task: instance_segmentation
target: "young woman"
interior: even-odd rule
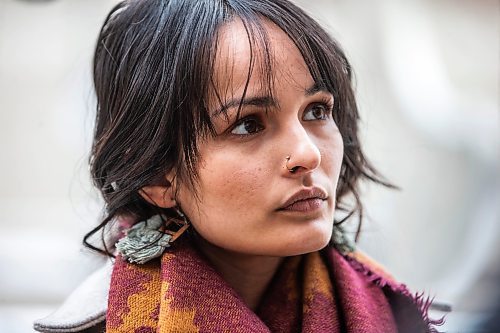
[[[349,217],[361,214],[362,205],[357,190],[359,180],[366,179],[388,186],[363,156],[357,133],[358,112],[351,84],[351,67],[339,45],[316,22],[293,4],[283,0],[128,0],[117,5],[109,14],[99,36],[94,61],[94,79],[98,102],[95,134],[91,159],[92,177],[106,204],[107,217],[86,238],[117,223],[126,227],[116,245],[104,244],[104,253],[116,255],[106,307],[94,313],[83,310],[82,318],[61,324],[54,318],[35,324],[40,331],[75,331],[89,329],[111,332],[431,332],[435,330],[426,312],[430,302],[411,293],[353,247],[340,226]]]

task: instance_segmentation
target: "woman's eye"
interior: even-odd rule
[[[259,119],[251,118],[246,118],[242,119],[235,125],[231,131],[231,134],[240,135],[248,135],[256,133],[260,131],[264,128],[262,124],[257,120]]]
[[[307,121],[316,120],[325,120],[329,117],[328,116],[331,111],[329,107],[327,105],[323,104],[315,104],[305,111],[303,116],[303,120]]]

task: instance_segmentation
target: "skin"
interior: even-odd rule
[[[236,290],[251,309],[256,309],[264,291],[285,256],[298,255],[318,250],[326,246],[331,237],[335,204],[335,192],[342,162],[343,150],[342,138],[331,116],[332,95],[326,91],[306,92],[314,86],[314,82],[299,51],[286,34],[273,24],[264,22],[272,48],[274,83],[273,91],[274,103],[269,103],[270,97],[262,85],[263,79],[260,74],[262,69],[259,52],[254,49],[256,60],[245,98],[263,97],[266,105],[245,105],[241,110],[240,120],[236,119],[238,105],[227,108],[227,115],[216,111],[222,107],[213,91],[209,100],[218,136],[202,140],[199,145],[200,153],[198,194],[200,201],[196,200],[186,185],[178,184],[178,188],[155,186],[143,188],[150,200],[163,207],[181,206],[199,235],[199,247],[226,281]],[[247,80],[250,58],[250,46],[247,33],[241,21],[237,19],[221,27],[214,76],[215,88],[224,105],[234,99],[239,102]],[[329,197],[316,209],[303,212],[279,210],[290,197],[301,189],[321,188]],[[293,174],[286,166],[297,168]],[[165,196],[165,189],[170,196]]]

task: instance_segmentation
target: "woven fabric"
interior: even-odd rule
[[[163,254],[161,259],[142,265],[129,264],[118,256],[114,268],[109,297],[106,333],[197,332],[284,332],[326,332],[387,333],[398,332],[397,324],[387,297],[381,287],[365,276],[353,263],[362,264],[353,257],[345,257],[332,247],[328,247],[320,252],[286,258],[272,280],[256,312],[248,308],[240,297],[222,278],[193,246],[187,242],[181,242]]]

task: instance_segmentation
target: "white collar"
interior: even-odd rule
[[[106,260],[105,265],[93,273],[81,284],[73,291],[59,308],[47,317],[34,321],[34,329],[40,332],[56,332],[60,333],[73,332],[78,332],[93,326],[105,320],[107,307],[108,295],[113,265],[112,260]]]

